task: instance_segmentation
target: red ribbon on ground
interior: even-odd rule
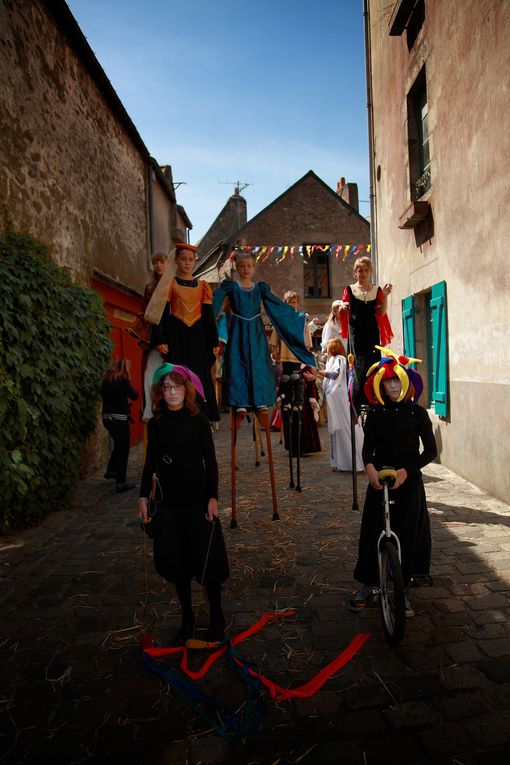
[[[334,659],[319,671],[319,673],[306,683],[293,689],[284,688],[263,676],[252,668],[248,668],[249,673],[254,677],[258,677],[261,682],[269,691],[271,698],[277,701],[293,698],[308,698],[312,696],[337,672],[354,657],[368,639],[372,633],[358,633],[347,647]],[[182,653],[180,665],[182,671],[189,677],[194,680],[202,679],[218,658],[226,653],[230,644],[236,645],[262,630],[267,623],[283,617],[294,615],[295,610],[289,610],[279,613],[266,613],[255,624],[234,636],[229,642],[221,645],[210,654],[199,670],[193,671],[188,666],[188,650],[185,645],[172,648],[160,648],[147,645],[142,638],[142,649],[153,658],[158,658],[174,654]],[[243,662],[236,655],[232,656],[238,665],[243,666]]]

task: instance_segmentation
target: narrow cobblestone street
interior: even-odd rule
[[[341,765],[497,765],[510,761],[510,509],[441,466],[433,464],[424,471],[433,531],[433,589],[411,590],[416,616],[408,621],[403,645],[393,649],[384,642],[378,608],[354,615],[345,607],[351,591],[361,512],[352,510],[351,474],[334,473],[329,469],[326,427],[320,428],[324,452],[302,459],[302,494],[288,489],[288,462],[277,432],[272,434],[281,521],[273,522],[266,458],[256,468],[250,430],[245,424],[240,432],[240,469],[237,475],[239,528],[229,529],[230,480],[228,416],[224,415],[215,439],[220,467],[222,524],[231,562],[231,576],[223,591],[230,636],[257,621],[263,613],[292,608],[296,615],[271,624],[237,648],[242,656],[255,662],[261,673],[286,687],[301,686],[344,649],[358,632],[373,632],[358,654],[311,698],[274,703],[264,691],[268,711],[258,733],[230,742],[217,735],[190,705],[142,665],[139,646],[141,632],[150,632],[161,645],[169,645],[179,625],[179,613],[173,590],[156,576],[149,557],[147,579],[144,572],[144,538],[135,515],[137,491],[118,496],[100,472],[79,484],[71,510],[51,514],[35,529],[16,532],[0,541],[1,605],[0,762],[31,764],[112,763],[168,765],[261,764]],[[220,660],[199,684],[203,690],[238,710],[246,699],[246,690]],[[129,478],[138,480],[141,467],[141,447],[131,453]],[[199,627],[207,626],[207,613],[197,586]],[[359,478],[359,505],[363,505],[366,477]],[[178,672],[178,660],[170,659],[166,664]]]

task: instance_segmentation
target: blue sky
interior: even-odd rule
[[[360,200],[368,200],[368,149],[362,0],[144,0],[67,0],[83,32],[149,150],[160,164],[171,164],[175,182],[186,182],[177,189],[177,196],[192,221],[191,242],[196,242],[208,229],[234,189],[235,181],[251,184],[243,191],[250,219],[310,169],[335,189],[340,176],[358,184]],[[360,202],[360,213],[369,215],[369,203]]]

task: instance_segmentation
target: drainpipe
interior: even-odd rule
[[[147,238],[147,243],[149,251],[148,253],[147,264],[148,269],[150,268],[151,260],[154,249],[153,217],[153,198],[152,179],[153,173],[150,160],[149,158],[146,163],[146,222],[148,235]]]
[[[369,4],[370,0],[363,0],[365,51],[366,79],[368,128],[369,158],[369,171],[370,183],[369,190],[372,257],[374,277],[374,283],[378,284],[378,260],[377,237],[377,212],[375,196],[374,149],[373,126],[372,78],[371,42],[370,33],[370,17]]]

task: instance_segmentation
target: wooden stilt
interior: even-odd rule
[[[270,433],[270,426],[269,411],[267,410],[256,411],[256,415],[265,429],[266,433],[266,439],[268,460],[270,476],[273,510],[273,521],[281,519],[278,513],[277,504],[274,469],[272,454],[272,447]]]
[[[294,489],[294,464],[292,461],[292,440],[294,433],[294,414],[291,407],[287,406],[284,411],[285,422],[287,423],[287,445],[289,449],[289,488]]]
[[[352,510],[359,510],[358,500],[357,481],[356,449],[355,428],[356,425],[350,388],[348,395],[349,401],[350,423],[351,447],[351,462],[352,484],[353,497]],[[349,353],[348,357],[349,369],[352,370],[354,363],[354,357],[352,353]]]
[[[256,467],[260,466],[259,435],[259,425],[258,420],[255,416],[253,420],[252,431],[252,439],[254,443],[255,447],[255,465]]]
[[[230,409],[230,416],[231,442],[231,519],[230,528],[237,528],[236,511],[236,456],[237,424],[237,418],[234,409]]]
[[[301,462],[300,464],[301,456],[301,439],[302,411],[302,407],[300,407],[297,410],[293,408],[293,419],[297,415],[297,449],[296,464],[297,462],[296,471],[296,491],[301,492]]]
[[[265,456],[263,445],[262,435],[258,418],[256,416],[255,420],[257,424],[257,433],[259,444],[261,458]]]

